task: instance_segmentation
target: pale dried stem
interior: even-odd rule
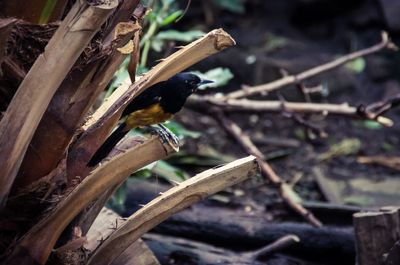
[[[323,64],[305,71],[296,75],[289,75],[275,81],[269,83],[251,87],[245,87],[242,89],[225,95],[224,99],[229,99],[240,98],[250,96],[255,94],[271,92],[278,89],[288,85],[293,84],[299,83],[305,80],[325,72],[329,71],[347,63],[353,60],[379,51],[386,48],[391,49],[397,49],[393,42],[389,38],[387,32],[382,32],[382,37],[381,42],[368,48],[357,51],[346,55],[325,64]]]
[[[248,256],[250,260],[256,261],[257,260],[266,256],[280,251],[288,247],[300,242],[300,238],[298,236],[294,235],[286,235],[276,240],[270,244],[257,250],[241,254],[244,256]]]
[[[138,239],[142,235],[172,215],[202,199],[223,189],[238,183],[256,174],[258,168],[255,156],[250,156],[232,162],[223,166],[205,171],[181,183],[177,186],[169,190],[147,204],[135,213],[98,248],[89,260],[88,265],[94,264],[99,265],[108,265],[116,258],[130,245]]]
[[[10,189],[13,183],[27,148],[40,121],[51,99],[59,86],[83,50],[113,10],[117,5],[118,1],[107,1],[108,5],[92,6],[85,1],[77,1],[49,42],[43,54],[38,57],[20,86],[0,123],[0,160],[2,164],[0,168],[0,206],[4,205]]]
[[[311,103],[299,102],[273,101],[264,100],[262,101],[258,100],[238,99],[219,100],[219,98],[206,96],[202,97],[193,95],[188,103],[195,107],[208,103],[219,107],[224,111],[240,111],[263,112],[282,112],[284,111],[296,113],[314,113],[326,115],[330,114],[354,117],[369,119],[369,117],[361,117],[357,107],[351,106],[346,103],[340,104]],[[371,119],[374,120],[383,125],[389,127],[393,125],[393,121],[383,116],[371,115]]]

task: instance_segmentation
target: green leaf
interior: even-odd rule
[[[214,81],[214,83],[207,84],[200,87],[200,89],[205,89],[210,87],[214,88],[226,85],[233,77],[233,75],[229,68],[225,68],[219,67],[220,68],[215,68],[208,71],[204,73],[198,72],[192,72],[195,74],[199,76],[200,78],[208,80]]]
[[[366,64],[365,60],[364,59],[360,57],[361,58],[358,58],[349,62],[345,65],[345,67],[355,73],[360,73],[364,71]]]
[[[242,0],[213,0],[214,3],[218,6],[235,13],[239,13],[241,14],[245,12],[244,1]]]
[[[164,161],[158,161],[154,168],[152,170],[153,173],[158,175],[168,181],[174,183],[175,182],[181,182],[191,177],[184,171]]]
[[[165,18],[159,23],[161,27],[162,26],[166,26],[172,23],[178,18],[182,15],[183,11],[182,10],[178,10],[174,12],[169,15]]]
[[[167,40],[171,40],[183,42],[190,42],[201,37],[206,34],[202,31],[198,30],[194,30],[183,32],[182,32],[175,30],[166,30],[158,33],[155,37],[155,39],[164,41]]]
[[[48,22],[53,12],[58,0],[47,0],[43,9],[42,10],[38,23],[41,24],[49,23]]]
[[[384,127],[381,124],[375,121],[371,120],[366,120],[364,121],[355,121],[355,124],[362,127],[372,130],[376,130],[381,129]]]

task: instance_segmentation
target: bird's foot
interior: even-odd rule
[[[152,126],[152,134],[156,134],[162,139],[163,143],[171,143],[175,146],[179,147],[180,146],[180,142],[178,137],[166,127],[164,125],[160,124],[157,125],[159,126]]]

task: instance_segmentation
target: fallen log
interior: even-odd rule
[[[262,247],[288,234],[297,235],[302,242],[284,252],[308,260],[324,262],[324,264],[354,264],[355,254],[353,228],[346,227],[325,226],[321,228],[316,228],[308,224],[292,222],[272,223],[267,219],[266,212],[247,212],[241,207],[232,208],[217,206],[207,202],[199,203],[184,211],[175,215],[156,227],[152,232],[185,238],[208,243],[220,247],[243,251]],[[163,191],[163,187],[136,182],[129,185],[127,204],[128,211],[134,211],[156,194]]]

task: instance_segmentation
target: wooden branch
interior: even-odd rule
[[[218,114],[213,117],[217,118],[219,122],[223,127],[242,147],[249,154],[256,156],[260,165],[261,170],[266,177],[270,180],[272,184],[278,188],[280,192],[282,198],[290,208],[300,215],[309,222],[315,226],[318,227],[322,226],[322,223],[310,212],[306,209],[297,201],[298,195],[296,196],[292,188],[279,177],[275,172],[269,164],[269,163],[265,161],[264,156],[260,150],[255,146],[249,136],[243,132],[239,126],[231,120],[226,117],[222,112],[218,112]]]
[[[393,121],[383,116],[369,115],[364,115],[360,113],[358,108],[347,104],[348,103],[338,104],[312,103],[298,102],[275,101],[261,100],[235,99],[221,100],[218,98],[192,95],[189,99],[189,106],[202,108],[206,108],[208,107],[203,105],[208,103],[216,106],[220,108],[224,111],[240,111],[263,112],[279,112],[286,111],[298,113],[319,113],[325,115],[331,114],[362,118],[375,120],[382,125],[389,127],[393,125]]]
[[[141,144],[134,147],[99,166],[62,201],[56,207],[51,213],[29,231],[23,239],[18,244],[13,254],[7,264],[19,264],[20,258],[31,261],[23,264],[44,264],[46,261],[54,245],[62,232],[72,219],[94,200],[98,198],[103,192],[119,183],[126,178],[130,173],[143,167],[153,162],[164,158],[171,153],[175,152],[177,147],[167,143],[163,144],[160,138],[155,136],[150,138]]]
[[[205,171],[181,183],[150,202],[145,206],[129,217],[126,223],[112,234],[95,252],[88,262],[88,265],[94,264],[99,265],[109,264],[122,253],[125,249],[142,235],[172,215],[202,199],[223,189],[238,183],[250,177],[255,175],[258,168],[255,156],[250,156],[232,162],[221,167]]]
[[[400,238],[400,207],[383,207],[380,212],[362,212],[353,214],[356,240],[357,258],[357,264],[362,265],[384,265],[384,255],[389,252],[392,247]]]
[[[341,57],[325,64],[312,68],[296,75],[289,75],[275,81],[269,83],[251,87],[244,87],[243,89],[229,93],[230,94],[225,95],[224,99],[230,99],[246,97],[252,95],[261,93],[270,92],[281,88],[288,85],[298,83],[322,73],[332,70],[349,62],[353,60],[379,51],[383,49],[396,49],[395,45],[389,38],[387,32],[382,32],[382,37],[381,42],[368,48],[357,51]]]
[[[190,66],[211,55],[219,52],[231,46],[235,45],[235,41],[226,32],[221,29],[210,31],[208,34],[177,51],[164,60],[148,72],[140,79],[128,88],[122,87],[118,88],[101,107],[97,110],[83,127],[83,132],[81,136],[77,141],[70,149],[68,159],[68,164],[72,166],[68,170],[68,175],[70,179],[78,176],[85,177],[85,173],[87,163],[98,148],[103,142],[117,122],[120,116],[122,111],[129,102],[141,93],[148,87],[154,84],[167,79]]]
[[[90,5],[85,1],[81,0],[76,3],[53,36],[47,46],[43,54],[39,56],[23,81],[8,108],[0,123],[0,160],[3,166],[0,169],[0,207],[4,205],[10,189],[21,163],[29,143],[39,123],[41,118],[56,90],[62,82],[76,60],[94,35],[100,28],[103,23],[111,12],[117,5],[119,1],[106,1],[108,5],[99,0],[100,5]]]

